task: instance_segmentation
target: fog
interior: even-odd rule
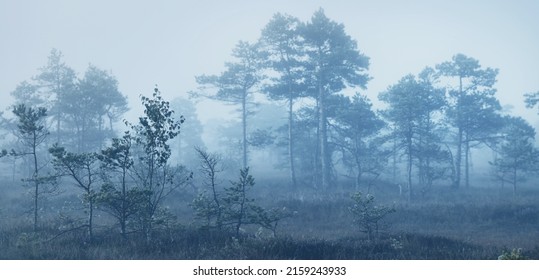
[[[63,51],[66,63],[82,74],[89,63],[110,71],[118,78],[121,92],[130,97],[130,108],[137,109],[139,94],[148,93],[157,83],[165,97],[186,96],[187,92],[196,88],[194,76],[204,74],[217,74],[221,72],[235,44],[240,40],[254,42],[259,36],[261,30],[275,13],[282,12],[306,21],[321,6],[328,17],[344,25],[348,34],[358,42],[359,49],[372,59],[369,74],[373,78],[368,84],[365,93],[376,103],[377,95],[406,74],[417,73],[426,66],[433,66],[449,59],[456,53],[462,53],[478,59],[482,65],[500,69],[497,86],[499,98],[502,104],[511,106],[514,111],[536,125],[535,112],[524,109],[522,93],[538,91],[539,66],[534,62],[539,61],[537,28],[539,20],[536,16],[539,5],[536,1],[372,1],[283,1],[259,2],[234,0],[230,1],[97,1],[88,2],[68,1],[0,1],[0,37],[2,41],[0,56],[1,94],[7,97],[18,83],[36,74],[36,69],[44,65],[51,48]],[[199,105],[199,116],[203,124],[214,118],[218,111],[227,116],[229,109],[215,110],[216,103]]]
[[[493,259],[538,259],[539,189],[538,107],[539,101],[539,1],[523,1],[256,1],[14,1],[0,0],[0,117],[0,236],[0,259],[82,259],[86,258],[195,259]],[[85,244],[80,250],[65,244]]]

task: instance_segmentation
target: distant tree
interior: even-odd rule
[[[528,93],[524,94],[526,107],[529,108],[537,107],[537,104],[539,104],[539,92],[535,92],[533,93]]]
[[[99,185],[101,178],[97,156],[95,153],[74,153],[66,151],[65,148],[55,144],[49,150],[49,151],[53,157],[53,164],[58,173],[57,176],[65,176],[72,179],[75,184],[74,185],[82,190],[84,195],[83,200],[87,207],[86,213],[87,215],[87,219],[86,223],[88,238],[91,242],[93,239],[93,227],[94,213],[97,195],[96,185]]]
[[[0,112],[0,131],[6,130],[7,128],[7,123],[8,121],[4,118],[3,113],[5,112],[1,111]],[[7,155],[8,153],[6,149],[2,149],[1,151],[0,149],[0,158],[1,158]],[[0,134],[0,139],[3,139],[4,137],[4,135],[2,134]]]
[[[348,86],[365,88],[369,78],[366,72],[369,65],[369,59],[358,51],[356,42],[347,35],[343,25],[330,20],[325,15],[321,8],[312,16],[311,20],[300,28],[301,35],[304,41],[306,56],[304,78],[311,91],[313,96],[316,100],[317,110],[319,148],[320,152],[321,182],[323,189],[328,189],[330,184],[331,156],[328,141],[327,101],[330,96],[343,90]]]
[[[315,108],[307,107],[301,107],[296,114],[296,129],[293,131],[294,137],[300,145],[296,145],[294,154],[296,155],[296,166],[298,179],[300,179],[309,185],[316,186],[319,175],[320,166],[319,158],[318,125]]]
[[[74,101],[64,99],[70,94],[77,90],[76,82],[76,74],[74,70],[68,66],[62,61],[63,57],[62,52],[56,49],[52,49],[48,58],[48,62],[44,67],[40,68],[40,72],[34,79],[37,84],[39,91],[38,99],[45,103],[38,105],[47,108],[52,121],[56,123],[54,135],[57,143],[64,143],[66,137],[62,133],[62,124],[64,121],[64,115],[62,107],[67,103],[68,104]],[[25,100],[18,100],[18,102],[25,102]]]
[[[46,108],[45,106],[48,106],[46,98],[47,97],[40,94],[38,85],[31,83],[27,81],[24,81],[19,84],[13,92],[11,92],[11,96],[14,98],[17,103],[24,104],[31,107],[38,107],[40,106]]]
[[[280,100],[286,100],[288,107],[288,153],[290,177],[292,187],[296,188],[297,184],[295,164],[294,146],[295,141],[293,132],[295,128],[294,117],[294,104],[295,100],[306,95],[306,89],[303,79],[303,74],[305,70],[303,63],[305,56],[303,43],[298,29],[301,25],[300,21],[294,17],[277,13],[263,29],[260,40],[262,46],[265,50],[265,64],[270,70],[275,71],[277,75],[271,78],[269,84],[264,87],[264,90],[271,99]]]
[[[114,136],[113,125],[127,110],[127,98],[118,91],[118,83],[115,77],[110,74],[90,64],[83,78],[78,79],[74,70],[65,64],[62,53],[54,48],[50,54],[46,65],[39,69],[39,73],[30,82],[22,81],[11,94],[15,99],[17,103],[23,103],[29,106],[39,106],[47,109],[49,125],[55,127],[52,132],[56,143],[73,150],[80,152],[94,151],[100,148],[105,140]]]
[[[107,138],[112,138],[114,135],[113,130],[113,123],[127,111],[127,99],[118,90],[118,82],[112,75],[91,65],[90,64],[83,78],[77,80],[76,88],[62,95],[62,99],[58,101],[56,105],[63,115],[64,121],[64,135],[68,136],[65,142],[71,149],[75,149],[79,152],[85,152],[94,151],[100,149]]]
[[[242,132],[241,144],[242,146],[242,166],[246,167],[248,163],[247,120],[250,112],[248,107],[252,102],[254,90],[263,78],[261,70],[261,55],[257,45],[248,43],[241,40],[233,50],[232,54],[238,61],[225,64],[226,70],[218,76],[214,75],[210,76],[204,75],[196,77],[197,83],[203,87],[209,86],[217,88],[217,92],[213,95],[206,96],[212,99],[223,101],[235,105],[240,105]]]
[[[40,176],[40,170],[46,165],[38,159],[39,149],[49,135],[46,125],[47,108],[39,107],[28,107],[22,103],[18,105],[15,105],[12,111],[17,119],[17,127],[16,136],[24,148],[20,151],[11,150],[11,155],[16,156],[31,156],[33,169],[31,177],[25,180],[33,184],[34,189],[33,194],[33,228],[36,232],[38,228],[39,197],[42,192],[41,187],[51,178],[48,176]],[[6,151],[2,151],[2,155],[6,155]]]
[[[448,109],[447,111],[448,121],[456,130],[456,137],[455,170],[454,187],[459,189],[461,182],[462,157],[464,156],[465,186],[469,187],[469,168],[470,148],[473,143],[483,143],[488,144],[494,140],[494,136],[501,126],[499,112],[501,108],[498,101],[494,96],[496,92],[494,86],[498,72],[497,69],[488,68],[482,69],[478,60],[461,54],[457,54],[449,61],[435,66],[441,75],[449,79],[453,87],[448,89]]]
[[[389,104],[389,109],[384,111],[384,116],[394,124],[395,129],[394,133],[398,140],[398,147],[403,150],[406,157],[406,166],[408,197],[410,201],[413,195],[412,176],[413,161],[415,156],[414,145],[414,140],[419,132],[418,126],[422,116],[422,111],[420,106],[418,106],[416,97],[419,90],[419,86],[414,76],[408,75],[400,80],[397,84],[390,86],[388,90],[379,94],[379,99]]]
[[[445,91],[443,88],[436,88],[434,85],[438,80],[437,74],[434,69],[427,67],[419,74],[417,79],[420,90],[416,93],[418,101],[417,105],[421,107],[421,117],[418,124],[419,131],[415,149],[417,152],[418,163],[417,161],[419,182],[423,187],[423,191],[429,190],[434,181],[445,178],[450,165],[450,156],[448,151],[441,144],[446,137],[446,133],[444,133],[447,128],[443,120],[444,114],[443,110],[446,106]]]
[[[401,150],[406,157],[406,167],[408,194],[409,201],[414,197],[415,193],[412,182],[414,162],[417,162],[419,174],[419,181],[423,184],[430,184],[436,177],[434,173],[434,162],[438,162],[446,160],[446,154],[441,151],[439,140],[436,135],[439,130],[436,129],[439,125],[434,118],[435,114],[439,114],[444,102],[443,96],[440,91],[435,90],[430,82],[423,79],[418,80],[414,75],[407,75],[396,84],[389,87],[386,92],[382,92],[379,96],[380,100],[386,102],[389,106],[383,113],[384,117],[393,124],[393,136],[396,141],[395,149]]]
[[[343,151],[343,158],[344,162],[354,167],[356,178],[355,182],[356,186],[356,191],[358,191],[361,184],[362,174],[371,172],[374,173],[381,172],[381,166],[384,159],[383,152],[379,149],[380,143],[375,143],[376,136],[385,125],[384,121],[379,118],[372,109],[372,105],[367,97],[356,94],[350,101],[347,97],[347,104],[339,106],[336,118],[337,123],[336,128],[339,135],[338,139],[336,143]]]
[[[198,161],[199,157],[194,147],[201,147],[203,150],[204,143],[202,139],[203,127],[196,113],[195,104],[190,100],[178,97],[171,101],[171,108],[175,113],[175,118],[179,120],[182,116],[185,120],[182,127],[182,133],[177,135],[175,143],[171,143],[172,150],[176,152],[171,155],[171,159],[183,165],[188,165]],[[188,166],[193,168],[195,166]]]
[[[519,117],[504,117],[505,126],[502,130],[503,137],[497,148],[497,157],[491,164],[502,181],[502,183],[507,182],[511,184],[513,188],[513,194],[516,195],[517,189],[517,183],[524,180],[529,173],[537,171],[537,167],[539,155],[539,150],[534,147],[535,129],[523,119]]]
[[[118,82],[115,77],[105,71],[101,70],[94,66],[90,65],[86,71],[83,78],[78,80],[77,89],[65,95],[60,108],[65,115],[66,121],[73,127],[75,136],[77,138],[76,145],[78,151],[95,151],[102,147],[106,139],[111,139],[114,135],[114,131],[113,124],[128,110],[127,103],[127,97],[121,94],[118,89]]]
[[[156,86],[151,97],[141,96],[141,101],[144,108],[144,116],[140,117],[138,123],[130,125],[134,135],[134,140],[136,147],[140,151],[137,155],[133,168],[134,175],[139,186],[145,193],[144,206],[139,213],[140,224],[142,232],[149,243],[154,227],[157,222],[164,222],[159,220],[159,214],[162,210],[161,205],[166,197],[176,189],[185,184],[190,179],[192,175],[181,166],[172,167],[169,163],[169,159],[172,154],[169,142],[175,138],[180,132],[180,127],[184,120],[182,116],[177,121],[174,117],[174,111],[170,109],[170,103],[162,98],[160,92]]]

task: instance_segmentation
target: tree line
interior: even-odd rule
[[[357,192],[389,170],[395,182],[398,170],[403,167],[406,179],[405,188],[409,200],[416,199],[437,182],[449,182],[452,188],[470,187],[470,150],[481,147],[490,149],[496,154],[491,163],[493,174],[502,184],[510,183],[516,193],[518,182],[537,169],[538,150],[534,145],[535,129],[522,118],[503,114],[495,86],[498,70],[481,66],[478,60],[458,53],[448,61],[426,68],[416,75],[408,74],[377,96],[386,106],[384,110],[374,111],[371,102],[362,92],[371,78],[368,74],[369,58],[359,50],[357,42],[346,33],[344,25],[328,19],[321,8],[306,23],[290,15],[276,14],[262,30],[259,40],[254,43],[239,41],[232,53],[234,61],[225,63],[225,69],[221,74],[195,76],[200,87],[190,96],[218,100],[238,106],[240,130],[237,145],[239,149],[240,177],[227,188],[218,187],[219,155],[205,151],[200,135],[202,130],[199,124],[186,131],[184,126],[197,122],[192,103],[186,100],[171,103],[163,99],[156,86],[151,96],[140,96],[144,112],[135,123],[124,121],[123,134],[114,128],[128,110],[126,97],[120,93],[114,75],[90,65],[80,79],[62,60],[62,53],[53,49],[46,65],[35,78],[19,84],[12,93],[16,103],[11,108],[13,119],[2,119],[3,126],[13,134],[12,148],[2,150],[1,156],[24,160],[27,171],[24,180],[32,188],[34,231],[38,226],[40,196],[55,191],[61,180],[67,180],[82,192],[87,217],[84,225],[91,240],[93,233],[93,213],[97,204],[116,219],[123,237],[134,228],[150,240],[155,229],[165,224],[169,214],[163,206],[164,199],[177,189],[191,182],[195,172],[202,176],[200,191],[192,205],[198,218],[211,227],[233,227],[237,235],[242,225],[256,223],[275,231],[278,221],[289,214],[278,209],[266,210],[258,206],[246,194],[254,184],[254,178],[249,174],[250,152],[253,148],[271,149],[283,152],[291,190],[308,186],[320,191],[330,191],[338,184],[339,172],[352,177]],[[272,129],[251,129],[250,124],[261,99],[286,105],[286,124]],[[183,165],[171,163],[171,157],[186,158],[186,149],[201,162],[199,169],[191,171]],[[526,94],[526,106],[537,107],[539,93]],[[174,109],[186,110],[180,116]]]
[[[248,121],[253,114],[257,98],[287,102],[287,124],[275,133],[283,136],[280,145],[286,146],[289,175],[292,188],[297,188],[299,175],[303,183],[322,190],[329,190],[336,182],[339,165],[355,178],[356,187],[363,185],[362,176],[366,174],[377,176],[393,161],[393,175],[398,168],[397,163],[403,158],[408,196],[412,199],[415,184],[423,191],[429,189],[435,180],[450,180],[453,188],[470,187],[470,150],[482,146],[493,150],[497,157],[491,162],[495,175],[504,183],[509,182],[514,188],[523,175],[536,170],[536,149],[533,144],[535,133],[533,127],[520,117],[504,115],[496,94],[495,86],[498,70],[481,66],[478,60],[463,54],[456,54],[450,60],[425,69],[416,75],[407,75],[379,95],[378,99],[387,105],[387,109],[374,111],[370,100],[358,90],[364,90],[371,78],[368,74],[369,58],[358,49],[357,42],[346,33],[344,25],[330,20],[320,8],[307,23],[289,15],[277,13],[262,30],[259,40],[254,43],[240,41],[232,51],[234,61],[225,63],[225,70],[217,75],[202,75],[195,77],[200,86],[191,96],[219,100],[239,106],[242,131],[241,140],[243,166],[249,166],[249,146],[257,146],[248,136]],[[531,108],[537,104],[537,94],[527,94],[527,103]],[[297,109],[298,102],[304,105]]]

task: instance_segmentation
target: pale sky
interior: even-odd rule
[[[10,93],[21,81],[30,79],[44,65],[52,48],[56,48],[63,52],[66,63],[82,75],[90,63],[102,69],[109,70],[117,77],[122,93],[128,95],[133,109],[139,108],[138,94],[151,94],[154,84],[158,84],[165,97],[186,96],[186,92],[196,89],[195,76],[203,74],[219,74],[223,69],[224,62],[230,60],[231,50],[239,40],[254,41],[258,38],[261,30],[276,12],[286,13],[306,21],[321,6],[329,18],[345,25],[346,32],[358,42],[359,50],[371,59],[369,74],[372,78],[364,92],[375,102],[379,93],[408,73],[416,74],[424,68],[449,60],[458,52],[478,59],[482,66],[501,69],[496,87],[502,104],[514,106],[512,114],[524,116],[535,125],[539,124],[539,118],[535,111],[524,108],[522,94],[539,90],[539,1],[530,0],[494,1],[395,1],[315,1],[299,0],[257,1],[247,0],[209,1],[114,1],[106,0],[78,1],[68,0],[60,1],[0,0],[0,95],[4,102],[0,109],[11,105]],[[199,111],[203,122],[217,117],[211,107]]]

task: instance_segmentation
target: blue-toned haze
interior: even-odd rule
[[[243,0],[221,1],[115,1],[96,0],[92,1],[14,1],[0,0],[0,95],[3,101],[2,110],[10,104],[10,93],[18,83],[36,74],[39,67],[45,65],[50,50],[55,47],[63,52],[66,63],[80,74],[84,72],[89,63],[110,71],[118,78],[121,92],[129,96],[133,116],[138,113],[138,94],[150,94],[154,84],[158,84],[165,97],[187,96],[187,92],[196,88],[194,76],[204,74],[217,74],[222,71],[224,62],[231,59],[230,52],[239,40],[256,41],[260,31],[276,12],[287,13],[306,21],[321,6],[329,18],[345,25],[347,32],[358,42],[359,50],[371,58],[369,74],[372,78],[365,93],[375,102],[379,93],[408,73],[416,74],[425,67],[450,60],[455,53],[462,53],[478,59],[483,67],[500,68],[497,85],[498,97],[504,105],[513,106],[512,114],[525,116],[532,124],[539,125],[539,119],[533,110],[525,109],[522,94],[539,90],[539,1],[528,0],[506,1],[328,1],[253,1]],[[199,107],[200,118],[204,123],[216,117],[218,105],[206,102]]]

